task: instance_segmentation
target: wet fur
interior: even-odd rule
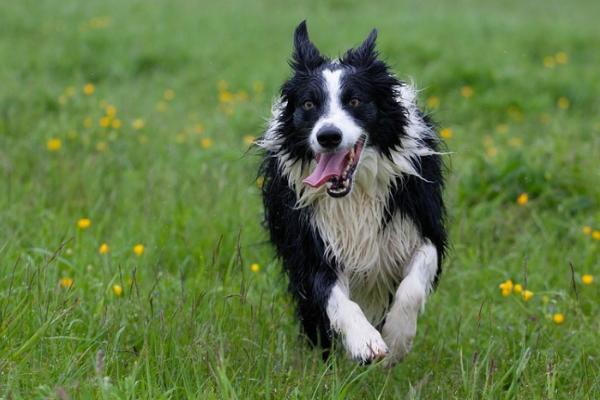
[[[283,86],[279,98],[275,101],[267,130],[258,143],[266,152],[260,171],[265,183],[262,188],[265,224],[289,280],[289,289],[295,299],[304,331],[312,343],[330,348],[336,332],[340,333],[351,355],[364,361],[365,356],[353,344],[352,332],[366,331],[379,343],[381,339],[367,325],[383,328],[389,338],[397,327],[385,323],[389,310],[402,310],[401,300],[411,290],[417,294],[407,301],[422,307],[426,295],[438,280],[446,247],[444,219],[442,160],[438,149],[440,144],[433,124],[417,107],[415,90],[408,84],[397,79],[377,56],[375,49],[376,31],[372,32],[362,45],[346,53],[341,59],[332,61],[324,58],[309,40],[304,23],[296,29],[292,67],[294,74]],[[314,153],[309,144],[309,137],[316,120],[299,119],[297,106],[306,91],[323,96],[324,72],[340,70],[344,70],[344,87],[368,93],[371,100],[362,114],[351,114],[353,119],[368,135],[368,146],[364,149],[351,193],[341,199],[328,196],[324,187],[310,188],[301,182],[315,166]],[[355,316],[363,313],[368,321],[355,323],[366,329],[338,328],[337,311],[357,314],[344,321],[358,321]],[[412,266],[433,248],[434,266],[428,269],[426,262]],[[403,343],[395,347],[410,346],[413,338],[398,336]],[[414,288],[401,290],[403,280],[408,276],[405,286],[416,278]],[[339,304],[351,304],[344,310],[331,310]],[[408,311],[403,323],[415,318]],[[341,296],[339,302],[334,301],[334,292]],[[336,320],[333,329],[330,320],[332,314]]]

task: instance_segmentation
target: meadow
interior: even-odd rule
[[[483,2],[472,0],[369,3],[355,0],[288,2],[252,1],[87,1],[83,2],[22,0],[2,3],[0,18],[0,399],[159,399],[182,398],[221,399],[391,398],[430,399],[599,399],[600,393],[600,33],[597,21],[600,3],[592,0]],[[356,366],[339,350],[326,363],[301,337],[286,282],[261,224],[259,152],[247,148],[262,133],[273,97],[288,74],[292,29],[305,17],[314,43],[332,57],[361,42],[373,26],[379,29],[378,49],[401,78],[414,81],[421,90],[421,104],[438,123],[449,152],[446,194],[451,247],[439,287],[422,315],[412,354],[392,371],[378,365]]]

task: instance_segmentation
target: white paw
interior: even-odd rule
[[[401,317],[388,315],[386,322],[382,330],[385,342],[389,344],[389,352],[384,361],[384,366],[391,367],[404,359],[406,355],[410,352],[416,332],[417,325],[416,324],[417,320],[416,315],[412,318]]]
[[[380,333],[375,328],[365,321],[365,323],[358,326],[354,326],[347,334],[344,341],[347,350],[353,360],[363,363],[368,363],[384,357],[388,353],[388,348]]]

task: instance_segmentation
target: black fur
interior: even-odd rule
[[[276,249],[278,255],[283,261],[283,265],[289,279],[289,289],[295,298],[298,306],[297,311],[306,334],[313,344],[319,344],[326,349],[331,346],[330,336],[329,321],[324,309],[330,290],[336,279],[335,269],[339,266],[328,263],[323,256],[325,250],[323,241],[310,225],[309,220],[311,211],[305,208],[301,209],[295,209],[296,195],[287,183],[287,179],[281,176],[278,169],[277,162],[274,158],[267,158],[261,167],[261,172],[265,179],[262,189],[265,214],[265,223],[270,233],[270,238]]]
[[[391,157],[392,150],[401,148],[401,138],[406,134],[407,112],[396,100],[398,87],[403,84],[390,71],[388,66],[379,59],[375,47],[377,31],[373,30],[365,41],[355,49],[348,50],[338,63],[331,63],[309,40],[305,22],[301,22],[294,33],[294,50],[290,64],[294,74],[281,88],[281,100],[287,104],[279,117],[277,134],[281,139],[281,148],[277,151],[287,153],[291,158],[306,163],[315,157],[308,143],[308,137],[327,100],[323,87],[322,71],[326,68],[333,69],[344,68],[342,103],[346,104],[351,98],[361,99],[360,107],[351,108],[345,104],[344,108],[369,136],[368,145],[374,147],[384,157]],[[331,344],[330,324],[325,309],[332,285],[336,282],[336,271],[345,267],[325,258],[325,244],[310,222],[312,208],[296,208],[297,195],[288,183],[287,177],[282,175],[276,153],[268,151],[259,172],[265,178],[262,190],[265,214],[265,223],[277,253],[289,278],[289,288],[297,303],[298,313],[305,332],[312,343],[328,348]],[[442,161],[439,155],[428,155],[415,164],[424,180],[413,176],[402,176],[389,190],[388,209],[383,228],[396,212],[413,220],[422,235],[433,243],[438,253],[438,276],[440,272],[447,242],[444,225],[445,211],[442,196],[443,184]],[[425,141],[431,149],[438,150],[438,140],[431,138]],[[304,110],[301,105],[308,100],[315,103],[314,109]],[[431,121],[424,117],[426,123],[433,127]]]

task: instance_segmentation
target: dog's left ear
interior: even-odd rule
[[[363,43],[359,46],[357,48],[348,50],[342,59],[343,62],[354,66],[367,66],[373,63],[377,59],[378,53],[375,48],[377,36],[377,30],[373,29]]]
[[[306,25],[306,21],[304,20],[299,24],[294,33],[294,50],[290,64],[293,69],[298,72],[308,72],[320,66],[326,61],[314,44],[310,41]]]

